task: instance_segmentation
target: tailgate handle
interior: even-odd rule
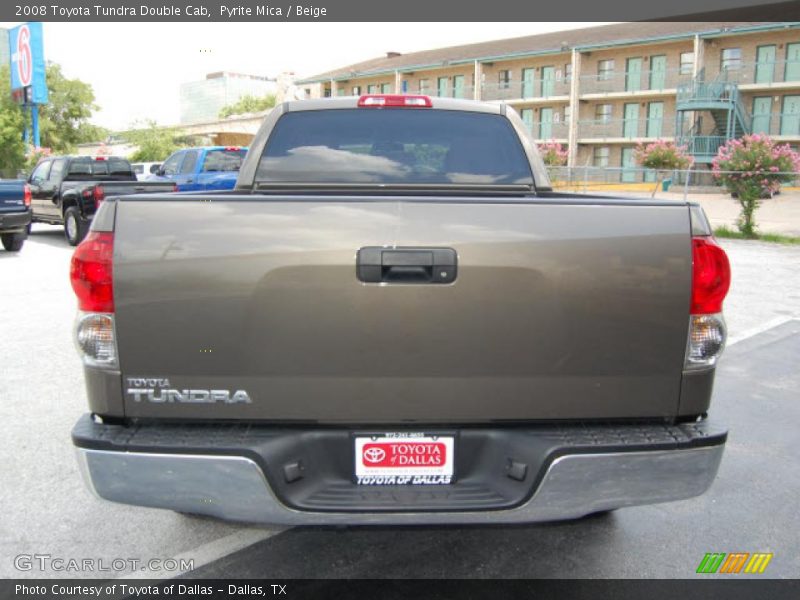
[[[422,284],[453,283],[457,274],[457,256],[455,250],[448,248],[404,248],[364,247],[357,252],[357,278],[364,283],[403,283]]]

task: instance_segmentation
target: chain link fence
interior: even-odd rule
[[[680,170],[666,171],[633,167],[603,167],[583,166],[581,167],[548,167],[548,172],[554,189],[560,191],[609,193],[637,195],[650,195],[658,185],[657,194],[668,191],[671,195],[680,194],[685,198],[692,194],[705,193],[728,193],[726,189],[710,170]],[[782,183],[781,189],[800,187],[800,173],[795,172],[785,173],[780,172],[771,175],[784,175],[789,181]]]

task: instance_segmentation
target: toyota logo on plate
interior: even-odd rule
[[[379,463],[385,458],[386,454],[384,450],[380,448],[374,447],[369,447],[364,450],[363,455],[365,461],[372,463]]]

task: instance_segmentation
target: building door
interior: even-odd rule
[[[764,84],[772,83],[774,80],[774,74],[776,54],[776,45],[766,45],[757,47],[756,59],[755,83]]]
[[[440,97],[446,97],[447,95],[448,81],[448,77],[439,77],[437,80],[437,95]]]
[[[464,98],[464,75],[457,75],[453,77],[453,98]]]
[[[647,128],[646,136],[649,138],[658,138],[662,136],[664,109],[664,102],[650,102],[648,105]]]
[[[529,108],[521,109],[521,116],[522,120],[526,127],[527,131],[533,135],[533,109]]]
[[[782,110],[780,132],[781,135],[796,135],[800,134],[800,96],[795,95],[791,96],[784,96]]]
[[[625,91],[632,92],[641,90],[642,57],[637,58],[628,58],[626,62],[625,87]]]
[[[622,170],[621,181],[627,183],[636,182],[636,172],[635,168],[636,166],[634,156],[634,148],[629,147],[627,148],[623,148],[621,154],[622,158],[621,162]]]
[[[553,138],[553,108],[540,108],[540,116],[539,139],[548,140]]]
[[[623,131],[623,137],[628,138],[633,138],[638,137],[638,127],[639,107],[639,103],[626,103],[624,106]]]
[[[772,97],[755,97],[753,100],[752,125],[752,133],[770,134],[770,122]]]
[[[530,98],[534,96],[534,79],[535,69],[531,68],[526,68],[522,70],[522,98]]]
[[[541,96],[544,97],[549,97],[554,95],[555,91],[555,67],[551,66],[546,67],[542,67]]]
[[[649,89],[652,90],[663,90],[666,86],[666,71],[667,59],[665,55],[657,55],[650,58],[650,66]]]
[[[787,60],[785,68],[785,72],[784,81],[796,81],[800,80],[800,43],[791,43],[787,45]]]

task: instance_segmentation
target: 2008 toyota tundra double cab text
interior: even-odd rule
[[[90,412],[72,430],[82,471],[91,490],[105,500],[251,522],[301,524],[529,522],[577,517],[627,506],[683,499],[701,494],[713,483],[723,452],[727,431],[707,418],[715,369],[727,335],[721,309],[731,279],[728,261],[699,206],[690,202],[556,193],[521,119],[507,106],[421,96],[364,96],[284,103],[268,114],[242,165],[236,189],[216,194],[132,195],[104,202],[73,258],[70,277],[80,305],[75,338],[84,364]]]

